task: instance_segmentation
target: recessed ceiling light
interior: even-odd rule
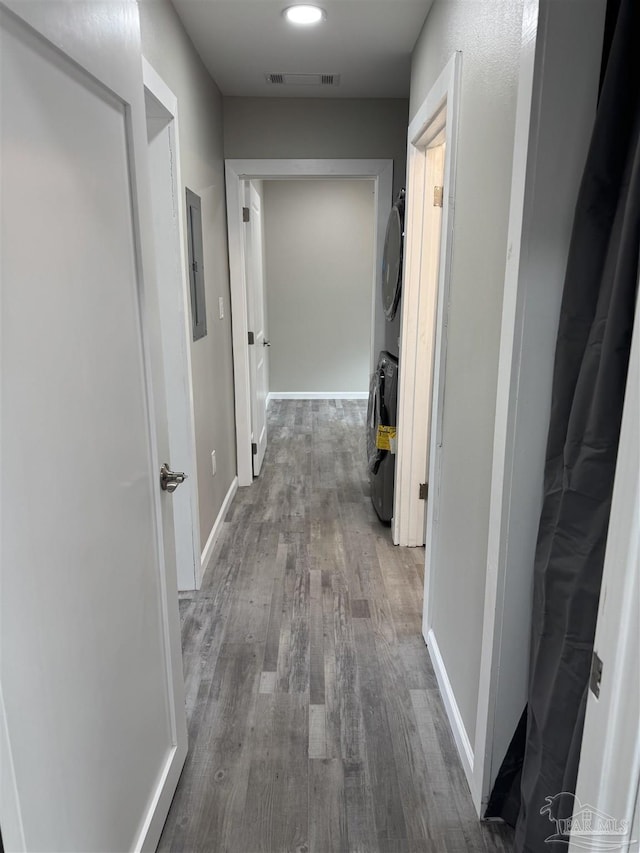
[[[326,12],[321,8],[314,5],[294,5],[284,10],[284,17],[291,23],[305,25],[309,25],[316,24],[322,21],[326,18]]]

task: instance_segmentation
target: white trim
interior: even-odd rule
[[[175,359],[180,362],[180,372],[184,378],[184,388],[186,428],[186,446],[181,449],[181,455],[186,461],[185,467],[189,473],[189,478],[183,486],[190,494],[191,522],[190,573],[194,577],[189,584],[178,566],[179,587],[184,589],[199,588],[198,571],[200,556],[200,534],[194,398],[193,393],[193,376],[191,352],[190,298],[185,249],[186,244],[185,207],[181,201],[184,191],[181,175],[180,161],[178,99],[146,59],[142,57],[143,85],[171,117],[168,122],[169,142],[174,159],[173,178],[173,189],[176,202],[181,299],[184,324],[184,336],[178,351],[174,353]],[[181,401],[172,399],[167,393],[167,406],[179,405]]]
[[[524,14],[514,144],[508,242],[510,249],[506,264],[495,423],[486,583],[475,742],[474,749],[477,756],[472,793],[475,809],[481,817],[491,793],[492,759],[505,597],[507,539],[504,534],[508,527],[513,482],[514,448],[513,424],[518,395],[517,384],[521,353],[521,324],[517,323],[518,277],[525,217],[525,198],[527,163],[530,148],[529,137],[532,121],[537,124],[540,105],[533,102],[533,93],[538,22],[538,4],[536,0],[525,5]],[[510,393],[512,371],[516,377],[515,394]],[[531,154],[537,146],[537,137],[531,140]]]
[[[244,180],[324,178],[373,179],[375,184],[376,228],[376,260],[372,285],[373,297],[381,284],[382,256],[386,223],[392,200],[393,160],[342,159],[288,160],[275,159],[271,160],[225,160],[229,257],[231,294],[237,464],[239,486],[249,486],[253,481],[251,445],[251,411],[246,282],[241,210],[243,205],[242,184]],[[371,366],[373,370],[375,355],[375,329],[371,328]]]
[[[449,722],[469,787],[472,789],[473,781],[474,755],[453,690],[447,674],[445,665],[436,640],[434,632],[430,630],[426,638],[426,643],[432,663]]]
[[[324,392],[309,392],[301,391],[299,392],[270,392],[268,396],[268,403],[272,400],[286,400],[290,399],[309,400],[319,399],[328,400],[334,399],[337,400],[359,400],[368,399],[369,391],[351,392],[334,392],[330,391]]]
[[[200,570],[198,582],[198,589],[200,588],[204,575],[212,556],[217,542],[222,529],[222,525],[231,504],[238,490],[238,479],[236,475],[233,479],[208,537],[201,555],[200,564]]]
[[[143,80],[144,87],[149,90],[162,106],[175,118],[177,114],[178,104],[177,98],[172,91],[144,56],[142,58]]]
[[[406,230],[407,234],[406,261],[404,268],[402,320],[398,406],[398,451],[393,526],[393,542],[405,546],[420,546],[428,542],[425,576],[425,602],[430,602],[429,569],[436,552],[438,501],[439,497],[444,385],[447,341],[447,322],[455,205],[455,184],[462,53],[456,51],[448,62],[409,126],[408,133]],[[435,341],[419,327],[426,310],[424,298],[421,312],[421,267],[423,208],[421,203],[412,206],[412,191],[428,148],[433,141],[446,138],[444,173],[445,196],[443,200],[437,302],[435,322]],[[430,492],[425,515],[424,501],[419,499],[419,484],[425,482],[426,473]],[[432,383],[425,382],[425,373],[433,359]],[[430,619],[426,619],[425,630],[430,627]]]
[[[8,839],[11,839],[13,853],[24,853],[27,849],[21,810],[20,801],[8,728],[8,724],[2,690],[2,686],[0,683],[0,828],[2,830],[5,847]]]
[[[171,776],[175,774],[175,764],[179,747],[174,746],[170,751],[158,780],[155,790],[151,798],[133,849],[142,853],[154,853],[158,845],[159,840],[175,791],[177,778],[172,784],[168,784]],[[180,761],[180,772],[184,762]]]

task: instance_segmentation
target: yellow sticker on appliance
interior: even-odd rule
[[[376,444],[377,449],[390,451],[395,449],[396,427],[379,425],[377,429]]]

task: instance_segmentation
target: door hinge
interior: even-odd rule
[[[444,190],[443,186],[434,186],[434,196],[433,207],[443,207],[443,196]]]
[[[192,263],[192,269],[194,273],[197,273],[198,269],[198,264],[197,260],[194,260]]]
[[[246,223],[250,221],[250,210],[248,207],[244,207],[243,206],[242,211],[243,222]]]
[[[600,689],[603,667],[603,663],[596,652],[594,651],[592,655],[592,659],[590,677],[590,690],[598,699],[600,695]]]
[[[252,442],[251,446],[252,450],[252,455],[257,455],[258,450],[257,445],[256,443]]]
[[[255,341],[255,339],[254,332],[250,331],[248,333],[248,344],[250,345],[254,345]]]
[[[428,484],[426,483],[421,483],[419,486],[419,499],[422,500],[426,500],[428,495]]]

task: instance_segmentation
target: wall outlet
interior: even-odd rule
[[[215,476],[217,467],[216,460],[216,453],[214,449],[211,454],[212,475]]]
[[[219,297],[218,299],[219,311],[219,319],[223,320],[224,316],[224,301],[223,297]]]

